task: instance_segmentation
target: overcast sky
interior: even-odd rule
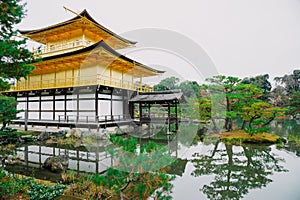
[[[49,1],[33,0],[27,0],[27,16],[17,28],[22,29],[32,29],[44,27],[74,17],[74,14],[64,11],[63,5],[77,12],[87,9],[93,18],[101,24],[117,33],[125,33],[133,30],[147,28],[157,28],[176,32],[192,40],[204,50],[215,65],[218,73],[242,77],[269,73],[271,77],[284,75],[300,68],[300,0],[184,0],[117,0],[104,1],[100,0],[53,0]],[[149,51],[128,55],[146,64],[168,67],[172,70],[174,66],[185,68],[181,60],[165,53]],[[134,40],[136,38],[128,38]]]

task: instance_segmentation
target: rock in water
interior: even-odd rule
[[[68,166],[69,162],[69,157],[64,155],[60,155],[62,156],[58,156],[48,157],[45,161],[43,165],[44,168],[48,169],[53,172],[58,172],[64,170],[64,168]]]
[[[199,137],[202,142],[204,138],[204,137],[206,134],[208,130],[208,128],[204,127],[201,128],[197,130],[197,134]]]
[[[46,132],[42,132],[41,134],[37,136],[37,140],[40,141],[44,141],[50,139],[50,133]]]

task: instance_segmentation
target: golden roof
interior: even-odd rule
[[[125,73],[133,74],[137,77],[141,76],[145,77],[158,75],[165,72],[163,71],[157,70],[135,61],[119,53],[113,49],[107,44],[103,40],[90,46],[85,48],[70,52],[42,58],[42,62],[32,63],[36,68],[33,72],[35,74],[41,74],[67,70],[74,68],[79,68],[85,66],[101,64],[103,66],[118,71]]]
[[[56,42],[59,40],[69,39],[71,35],[72,39],[77,36],[82,36],[83,34],[88,37],[92,38],[96,41],[104,40],[108,45],[115,49],[120,49],[134,45],[137,42],[130,41],[120,36],[106,28],[93,19],[88,12],[85,10],[79,14],[75,17],[69,20],[53,25],[44,28],[33,30],[22,30],[18,31],[23,35],[37,42],[44,44],[51,42]]]

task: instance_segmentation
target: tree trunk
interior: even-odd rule
[[[241,125],[241,130],[244,130],[246,128],[247,122],[248,121],[244,120],[242,126]]]
[[[256,116],[252,117],[249,121],[249,127],[252,128],[252,124],[253,120],[260,118],[262,116]]]
[[[252,123],[254,119],[255,118],[251,118],[249,121],[249,127],[252,128]]]
[[[4,123],[3,121],[2,126],[0,130],[3,131],[4,131],[4,130],[6,127],[7,123],[5,121]]]
[[[262,125],[264,126],[269,125],[275,118],[276,114],[274,113],[273,113],[272,117],[269,118],[267,122]]]
[[[232,131],[232,120],[233,119],[226,117],[225,124],[225,129],[228,131]],[[227,111],[230,112],[231,112],[231,106],[229,98],[226,96]]]

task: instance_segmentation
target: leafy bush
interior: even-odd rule
[[[19,194],[19,196],[24,196],[27,200],[26,196],[30,196],[30,199],[45,200],[51,200],[63,194],[65,189],[66,189],[66,185],[58,184],[54,186],[47,186],[36,183],[33,178],[18,178],[14,177],[10,174],[6,174],[6,173],[3,168],[0,168],[0,199],[13,199],[12,195]]]
[[[19,193],[26,190],[33,180],[32,178],[23,178],[21,179],[13,177],[9,174],[6,174],[6,173],[3,168],[0,168],[0,195],[1,197],[5,197]]]
[[[49,186],[38,184],[33,182],[30,186],[30,187],[27,193],[29,195],[30,199],[46,200],[50,200],[54,199],[59,196],[63,194],[65,189],[66,189],[66,186],[61,184],[58,184],[54,186]]]
[[[255,127],[257,128],[246,127],[245,130],[248,134],[252,136],[253,135],[259,133],[267,132],[270,128],[268,127]]]

